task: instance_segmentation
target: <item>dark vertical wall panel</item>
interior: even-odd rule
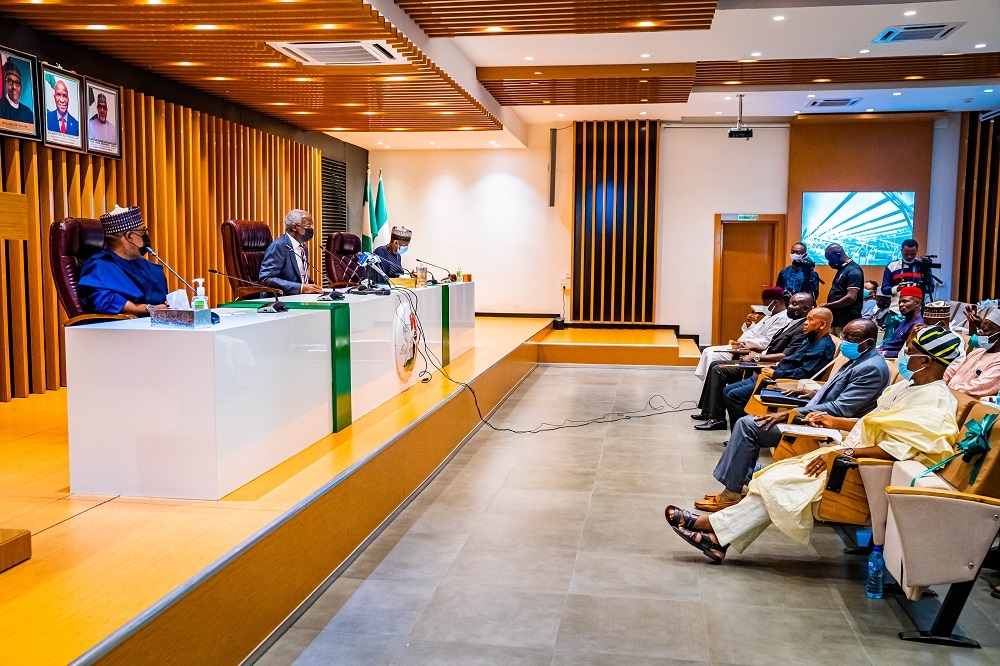
[[[964,116],[963,136],[968,137],[965,146],[964,179],[960,176],[959,216],[956,224],[955,263],[958,267],[957,296],[960,301],[969,302],[997,298],[1000,293],[1000,229],[1000,207],[997,202],[1000,189],[1000,125],[995,118],[981,123],[977,113]]]
[[[657,178],[659,121],[576,122],[574,170],[573,300],[572,317],[574,321],[620,323],[653,323],[655,298],[655,265]]]

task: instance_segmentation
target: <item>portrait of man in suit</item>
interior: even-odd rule
[[[43,65],[43,75],[45,98],[45,143],[78,150],[84,150],[83,135],[79,119],[81,115],[81,92],[82,80],[70,74],[51,69]]]

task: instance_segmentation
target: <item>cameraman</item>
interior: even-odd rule
[[[922,275],[917,257],[919,249],[917,241],[911,238],[903,241],[901,245],[901,251],[902,259],[890,263],[885,267],[881,289],[882,294],[892,298],[890,309],[898,312],[898,297],[900,289],[906,286],[920,286],[922,281]]]
[[[786,306],[792,294],[802,292],[811,294],[814,299],[818,298],[819,292],[819,277],[815,270],[815,263],[808,258],[807,248],[803,243],[799,242],[792,245],[790,255],[792,263],[781,270],[777,276],[776,285],[783,290]]]

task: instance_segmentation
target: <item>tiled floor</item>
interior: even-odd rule
[[[713,566],[673,534],[662,517],[665,504],[686,505],[719,486],[711,477],[726,432],[694,432],[687,412],[532,435],[514,435],[481,429],[425,491],[376,540],[258,664],[692,664],[1000,664],[1000,606],[981,579],[958,626],[983,644],[983,650],[960,650],[901,642],[895,633],[912,627],[895,600],[871,601],[864,595],[863,560],[842,555],[843,541],[828,527],[817,528],[810,549],[798,546],[772,527],[744,555],[732,554],[722,566]],[[655,393],[676,404],[697,396],[699,381],[687,370],[540,366],[491,420],[511,428],[531,428],[544,420],[582,419],[613,410],[637,410]]]

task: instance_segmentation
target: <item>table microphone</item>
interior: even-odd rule
[[[420,263],[426,264],[430,266],[438,268],[445,271],[447,276],[445,279],[437,281],[439,283],[451,282],[451,274],[450,270],[442,266],[437,265],[418,258],[416,261]]]
[[[197,295],[198,292],[158,255],[155,253],[149,245],[145,245],[144,248],[148,253],[152,255],[180,281],[189,289],[190,289],[193,295]]]
[[[322,276],[317,276],[317,269],[304,257],[294,252],[294,248],[290,245],[286,245],[286,247],[294,257],[300,258],[312,273],[313,278],[320,277],[319,281],[314,283],[320,285],[322,288]],[[317,297],[317,301],[327,302],[337,300],[344,300],[343,295],[335,291],[328,293],[324,291]]]
[[[262,313],[271,313],[288,312],[288,306],[279,300],[275,292],[274,302],[268,303],[257,308],[257,312]],[[265,285],[226,274],[213,268],[208,268],[209,273],[221,276],[256,287],[268,290],[272,289]]]

